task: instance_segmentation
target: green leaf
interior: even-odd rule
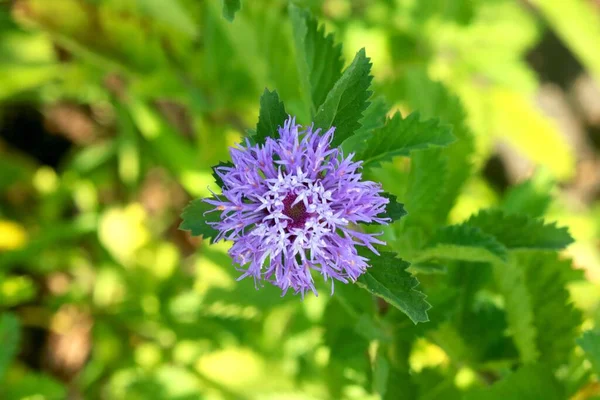
[[[542,217],[551,203],[551,184],[548,182],[537,182],[533,180],[527,180],[510,188],[501,203],[500,207],[507,213],[516,213],[526,215],[535,218]]]
[[[406,208],[409,214],[405,219],[405,224],[409,226],[416,226],[430,229],[446,222],[440,220],[440,208],[444,204],[440,202],[447,190],[447,184],[446,180],[447,172],[447,156],[439,149],[430,149],[425,151],[421,151],[413,154],[411,158],[411,168],[409,174],[406,192],[403,198],[406,202]]]
[[[412,260],[415,262],[420,262],[431,259],[437,259],[460,260],[474,262],[493,262],[506,260],[507,256],[507,249],[492,236],[483,232],[477,228],[462,224],[442,228],[438,230],[425,248],[419,251],[417,256]]]
[[[256,135],[253,136],[254,141],[258,144],[264,143],[267,137],[278,138],[278,128],[283,126],[288,116],[285,110],[284,104],[279,99],[279,97],[276,91],[269,92],[266,88],[260,100],[260,106],[259,119],[256,130]]]
[[[373,255],[369,257],[371,268],[357,280],[358,285],[369,291],[371,293],[382,298],[395,307],[403,312],[415,323],[429,321],[427,311],[431,308],[430,304],[425,301],[426,296],[421,292],[415,289],[419,284],[418,280],[406,271],[410,264],[403,260],[396,257],[396,253],[390,252],[381,252],[380,256]],[[366,252],[361,251],[361,256],[367,256]]]
[[[552,373],[546,366],[540,365],[525,366],[489,387],[471,391],[465,396],[465,400],[506,400],[510,399],[529,400],[565,400],[564,391],[561,385],[557,382]]]
[[[600,376],[600,331],[588,331],[583,334],[583,336],[577,340],[577,342],[585,352],[587,358],[591,363],[594,370],[597,375]]]
[[[450,126],[441,124],[438,119],[430,119],[422,122],[418,113],[414,113],[403,119],[400,113],[396,113],[391,119],[387,121],[384,127],[375,131],[362,143],[354,149],[357,153],[357,158],[363,160],[365,167],[374,167],[385,161],[390,161],[393,157],[401,155],[407,156],[412,151],[436,146],[441,147],[452,143],[455,139],[451,132]]]
[[[392,222],[399,220],[404,216],[408,214],[407,213],[402,203],[397,202],[397,196],[386,192],[384,192],[381,196],[388,198],[389,202],[386,207],[386,211],[384,215],[386,217],[391,218]]]
[[[574,241],[565,227],[560,228],[554,223],[545,224],[541,219],[534,219],[526,216],[514,214],[506,214],[500,210],[489,209],[482,211],[475,215],[465,222],[465,225],[478,228],[485,233],[493,236],[500,242],[510,249],[515,249],[520,248],[558,250],[563,249]]]
[[[373,99],[363,114],[363,118],[360,120],[361,126],[356,132],[356,135],[368,134],[373,131],[381,128],[385,125],[387,113],[389,109],[387,102],[383,96],[378,96]]]
[[[474,137],[466,121],[466,113],[463,106],[458,97],[449,91],[442,83],[431,80],[423,68],[409,69],[403,81],[405,100],[413,109],[418,110],[423,119],[439,118],[441,122],[452,126],[452,134],[458,139],[448,146],[440,150],[446,158],[445,191],[441,193],[437,210],[440,219],[445,219],[452,208],[464,184],[471,175],[473,168],[472,156],[475,151]]]
[[[0,347],[0,382],[11,362],[18,352],[20,339],[20,323],[15,315],[7,313],[3,313],[0,317],[0,343],[2,344]]]
[[[571,260],[563,259],[555,252],[537,251],[515,253],[515,257],[519,267],[524,270],[527,288],[529,292],[534,319],[533,321],[537,331],[536,343],[540,353],[539,362],[552,367],[558,367],[566,363],[575,347],[578,329],[582,322],[582,315],[570,302],[570,295],[566,288],[573,270]]]
[[[241,9],[241,0],[223,0],[223,15],[227,20],[231,22],[234,20],[235,14],[235,13]]]
[[[355,133],[344,141],[341,146],[345,153],[354,153],[365,143],[367,138],[371,135],[373,131],[382,128],[385,124],[387,112],[389,108],[384,98],[381,96],[374,99],[369,105],[363,114],[363,118],[359,122],[361,126]]]
[[[391,194],[384,191],[381,196],[389,199],[389,203],[386,205],[386,209],[385,213],[378,215],[379,218],[391,218],[391,223],[395,221],[399,220],[407,214],[402,203],[397,202],[397,196]],[[377,223],[373,222],[371,223],[365,223],[365,225],[373,225]]]
[[[336,128],[334,137],[331,146],[336,147],[353,134],[361,126],[360,122],[363,111],[368,107],[368,100],[372,93],[368,89],[372,79],[370,72],[371,66],[370,59],[366,57],[365,50],[361,49],[356,55],[352,63],[348,66],[334,86],[329,92],[324,102],[319,108],[315,120],[315,126],[319,128],[328,129],[333,126]]]
[[[314,116],[316,108],[324,102],[327,95],[339,78],[343,67],[341,45],[335,45],[333,34],[326,35],[324,26],[318,27],[318,21],[307,11],[299,8],[292,4],[289,9],[294,33],[294,42],[296,50],[296,61],[303,95],[310,111],[311,116]]]
[[[572,276],[571,261],[560,259],[557,253],[544,251],[512,252],[509,263],[494,263],[494,273],[495,279],[505,300],[505,310],[513,339],[525,363],[539,362],[550,367],[559,367],[567,361],[575,346],[577,331],[582,319],[580,312],[569,303],[569,294],[566,287]]]
[[[494,278],[503,297],[505,302],[505,310],[512,337],[519,352],[522,362],[526,364],[536,362],[539,356],[536,339],[537,331],[534,322],[533,306],[531,296],[527,287],[525,274],[522,268],[520,268],[514,256],[512,256],[508,263],[494,263],[493,268]]]
[[[193,236],[203,235],[204,239],[215,238],[219,232],[215,229],[206,223],[209,222],[216,222],[220,220],[220,211],[208,212],[215,208],[215,207],[203,201],[203,199],[195,199],[184,209],[181,216],[182,222],[178,229],[190,231]]]
[[[216,169],[219,167],[233,167],[234,165],[232,162],[228,161],[226,162],[220,162],[216,165],[212,167],[211,168],[213,172],[212,175],[215,180],[215,182],[219,187],[223,187],[223,182],[221,177],[217,174]]]

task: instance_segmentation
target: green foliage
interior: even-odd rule
[[[417,226],[424,229],[430,229],[440,223],[441,215],[442,200],[447,190],[446,181],[448,166],[448,160],[443,153],[434,149],[417,152],[411,157],[411,167],[405,192],[404,197],[405,202],[409,215],[406,219],[407,226]]]
[[[287,116],[283,103],[279,99],[279,97],[276,91],[269,92],[266,88],[260,100],[260,111],[259,118],[256,129],[256,133],[253,137],[254,141],[259,144],[263,144],[267,137],[272,137],[277,134],[278,128],[283,126]]]
[[[512,187],[504,197],[501,206],[505,212],[512,212],[526,215],[535,218],[542,217],[547,210],[551,202],[551,197],[550,193],[551,185],[544,183],[540,184],[532,180],[528,180]]]
[[[410,264],[396,257],[396,254],[391,252],[382,252],[380,256],[370,256],[371,267],[366,273],[359,278],[358,283],[360,286],[365,288],[370,292],[384,299],[392,305],[408,315],[414,323],[425,322],[429,321],[427,310],[432,306],[424,300],[426,296],[422,293],[415,289],[419,284],[418,280],[405,270]]]
[[[213,227],[207,224],[207,222],[216,222],[220,220],[220,211],[213,211],[215,207],[203,201],[203,199],[196,199],[186,206],[181,216],[182,220],[180,227],[180,229],[190,231],[192,235],[196,236],[201,235],[206,239],[215,238],[218,233]]]
[[[475,142],[472,131],[467,124],[466,112],[459,98],[448,90],[442,83],[430,80],[426,73],[419,69],[411,69],[407,73],[402,83],[404,88],[403,98],[411,104],[413,108],[417,110],[423,118],[432,119],[438,119],[445,125],[440,125],[441,130],[448,125],[452,127],[452,135],[457,139],[441,150],[445,159],[444,193],[439,193],[438,208],[439,218],[446,218],[451,209],[454,205],[463,187],[473,172],[473,161],[475,150]],[[440,149],[428,151],[428,154],[436,154],[440,153]],[[447,135],[446,139],[449,143],[452,139]]]
[[[372,77],[370,74],[371,66],[370,59],[366,57],[365,49],[361,49],[356,55],[353,61],[344,71],[342,75],[329,92],[324,102],[318,109],[315,118],[315,126],[320,128],[327,129],[332,126],[336,128],[332,146],[336,146],[341,144],[345,140],[354,134],[357,129],[361,126],[360,121],[363,115],[363,112],[369,104],[368,100],[372,92],[368,90],[371,83]]]
[[[439,120],[429,120],[421,122],[419,113],[410,114],[407,118],[403,119],[400,113],[396,113],[391,119],[387,121],[384,127],[367,137],[364,143],[358,144],[354,150],[358,152],[358,157],[363,160],[365,166],[375,166],[382,162],[391,160],[395,156],[402,155],[407,156],[412,151],[421,149],[425,149],[432,146],[445,146],[453,142],[454,138],[451,133],[450,127],[439,124]]]
[[[220,187],[222,187],[223,183],[222,179],[217,173],[217,168],[220,167],[232,167],[233,165],[234,164],[229,161],[225,162],[220,161],[216,166],[211,167],[213,171],[212,174],[216,184]]]
[[[235,13],[241,9],[241,0],[223,0],[223,15],[227,20],[231,22],[234,20],[235,14]]]
[[[389,193],[383,193],[382,196],[388,198],[390,202],[386,206],[386,211],[383,217],[390,218],[392,223],[399,220],[407,214],[402,203],[397,202],[397,196]]]
[[[463,223],[462,225],[450,226],[439,229],[425,248],[421,250],[417,256],[417,260],[421,261],[433,258],[442,258],[474,262],[492,262],[506,260],[508,253],[506,247],[496,240],[494,236],[485,233],[479,229]]]
[[[574,348],[579,326],[582,322],[582,317],[580,311],[576,310],[570,300],[566,286],[569,282],[569,277],[572,266],[570,260],[562,260],[554,253],[537,251],[517,254],[517,263],[524,271],[527,288],[530,294],[532,312],[534,316],[533,322],[537,330],[537,347],[540,352],[539,362],[551,367],[558,367],[566,362]],[[555,317],[560,314],[560,318]]]
[[[467,226],[479,228],[483,232],[493,236],[500,242],[510,249],[550,249],[559,250],[574,242],[566,227],[557,227],[555,223],[545,224],[542,220],[514,214],[506,214],[499,210],[489,210],[483,211],[472,217],[465,223]]]
[[[579,399],[597,398],[600,369],[598,209],[591,169],[598,150],[577,136],[587,127],[592,138],[596,124],[593,90],[578,75],[580,66],[548,61],[557,49],[551,33],[555,33],[589,75],[598,78],[597,36],[599,12],[584,0],[564,2],[495,0],[349,1],[281,0],[253,1],[227,0],[18,0],[0,8],[0,305],[6,309],[0,316],[0,398],[228,399]],[[326,282],[314,271],[319,296],[284,296],[268,282],[243,279],[228,255],[229,241],[209,244],[218,234],[208,223],[220,220],[221,211],[201,200],[217,194],[222,182],[214,168],[231,166],[228,148],[246,140],[259,145],[275,135],[289,115],[323,130],[336,126],[333,144],[363,163],[363,178],[381,184],[390,225],[362,224],[351,228],[381,235],[380,256],[361,248],[371,267],[354,283]],[[579,129],[563,129],[564,116]]]
[[[513,340],[519,352],[521,361],[526,364],[534,363],[539,357],[539,352],[536,340],[538,332],[534,323],[534,317],[532,294],[528,291],[525,273],[514,257],[508,263],[497,263],[493,265],[494,277],[498,288],[504,299],[504,305],[506,316]]]
[[[600,375],[600,333],[593,331],[588,331],[583,334],[583,336],[577,340],[577,342],[585,352],[586,356],[591,363],[596,374]]]
[[[523,367],[506,377],[506,378],[486,389],[475,390],[466,396],[466,400],[496,400],[516,398],[527,400],[533,400],[544,399],[555,400],[564,399],[563,390],[550,371],[544,365],[532,365]]]
[[[324,26],[318,27],[318,21],[306,11],[290,4],[290,16],[293,26],[296,50],[297,66],[302,85],[303,95],[310,111],[310,115],[314,116],[316,110],[324,101],[329,92],[340,77],[342,68],[341,45],[335,45],[333,33],[326,35]]]

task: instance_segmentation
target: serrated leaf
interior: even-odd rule
[[[482,211],[475,215],[465,222],[465,225],[478,228],[485,233],[493,236],[501,243],[509,249],[515,249],[520,248],[558,250],[563,249],[574,241],[565,227],[557,227],[555,223],[546,224],[540,219],[534,219],[526,216],[514,214],[506,214],[500,210],[491,209]]]
[[[370,59],[366,57],[365,50],[361,49],[356,55],[352,63],[348,66],[334,86],[329,92],[324,102],[319,108],[315,120],[315,126],[319,128],[328,129],[333,126],[336,128],[334,137],[332,143],[334,147],[339,145],[350,136],[352,136],[361,125],[359,121],[362,119],[362,114],[368,105],[368,100],[372,93],[368,89],[372,79],[370,72],[371,66]]]
[[[235,13],[241,9],[241,0],[223,0],[223,16],[230,22],[234,21]]]
[[[252,138],[258,144],[264,143],[267,137],[278,138],[278,128],[283,126],[288,117],[283,102],[280,101],[276,91],[269,92],[266,88],[261,97],[260,102],[259,120],[257,124],[256,133]]]
[[[389,199],[389,203],[386,205],[386,209],[385,213],[378,215],[379,218],[389,218],[391,219],[390,223],[399,220],[407,214],[406,210],[404,208],[404,204],[397,202],[397,196],[391,194],[384,191],[381,196]],[[371,223],[365,223],[365,225],[373,225],[377,223],[373,222]]]
[[[506,400],[510,399],[529,400],[565,400],[563,387],[556,380],[551,370],[542,365],[531,365],[525,366],[503,379],[495,383],[491,387],[473,390],[465,396],[465,400]]]
[[[359,122],[361,123],[361,127],[356,131],[356,135],[367,134],[377,129],[381,128],[385,125],[387,113],[389,111],[389,107],[384,97],[382,95],[374,98],[364,112],[363,117]]]
[[[381,252],[381,256],[371,255],[369,256],[371,268],[357,280],[358,285],[369,291],[371,293],[382,298],[395,307],[403,312],[415,323],[429,321],[427,311],[431,308],[430,304],[425,301],[426,296],[421,292],[415,289],[419,284],[418,280],[405,270],[411,265],[402,259],[396,257],[396,253],[390,252]],[[368,255],[360,252],[364,256]]]
[[[581,347],[584,351],[587,358],[591,363],[594,370],[597,375],[600,376],[600,331],[588,331],[583,334],[583,336],[576,341]]]
[[[381,96],[375,98],[369,105],[363,114],[363,118],[359,122],[361,126],[355,133],[344,141],[341,145],[342,148],[345,153],[353,153],[360,149],[374,130],[382,128],[385,124],[387,112],[389,108],[384,98]]]
[[[458,97],[453,94],[441,83],[430,79],[423,68],[409,69],[403,81],[405,89],[405,99],[412,108],[418,111],[423,118],[439,118],[443,124],[449,124],[452,128],[452,133],[458,140],[440,150],[446,158],[446,171],[444,192],[440,194],[439,204],[437,210],[440,220],[445,219],[452,208],[464,184],[471,175],[473,168],[472,156],[475,151],[474,136],[466,122],[466,113],[463,106]]]
[[[578,333],[578,329],[582,322],[582,315],[570,302],[569,292],[566,287],[572,274],[572,262],[567,259],[561,259],[556,252],[533,251],[531,252],[520,252],[515,254],[517,264],[525,273],[526,283],[530,298],[533,315],[533,321],[537,331],[536,343],[540,353],[539,362],[552,367],[558,367],[567,362],[575,346]],[[560,318],[555,317],[560,314]]]
[[[408,214],[404,208],[404,204],[397,202],[397,196],[386,192],[384,192],[381,196],[388,198],[390,202],[386,206],[386,211],[384,215],[386,217],[391,218],[392,222],[399,220],[404,216]]]
[[[391,119],[387,121],[384,127],[375,131],[359,146],[353,150],[357,152],[357,158],[363,160],[365,167],[374,167],[385,161],[390,161],[396,156],[402,155],[407,156],[411,151],[436,147],[446,146],[455,140],[450,126],[441,124],[438,119],[431,119],[421,122],[419,113],[414,113],[403,119],[400,113],[396,113]]]
[[[223,187],[223,182],[221,177],[217,174],[216,169],[219,167],[233,167],[234,165],[233,163],[229,161],[225,162],[220,161],[220,163],[212,167],[211,168],[213,172],[212,175],[215,180],[215,182],[219,187]]]
[[[417,255],[413,260],[415,262],[422,262],[426,260],[435,259],[462,260],[472,262],[488,262],[501,261],[507,259],[507,249],[492,236],[481,231],[480,229],[461,224],[438,229],[426,247],[420,250]]]
[[[325,35],[324,25],[319,28],[318,21],[307,11],[299,8],[292,4],[289,9],[294,33],[294,42],[296,50],[296,60],[303,94],[312,117],[317,107],[322,104],[327,95],[341,75],[342,61],[341,45],[335,45],[333,34]]]
[[[15,315],[7,313],[3,313],[0,317],[0,343],[2,344],[0,347],[0,382],[4,374],[18,351],[20,339],[20,323]]]
[[[494,278],[503,297],[505,302],[505,310],[512,337],[519,352],[522,362],[526,364],[536,362],[539,356],[536,339],[537,331],[534,322],[533,306],[531,296],[527,287],[525,274],[522,268],[521,269],[513,255],[508,263],[495,263],[493,266]]]
[[[447,190],[446,180],[447,172],[447,157],[442,153],[440,149],[429,149],[429,150],[418,152],[412,155],[410,171],[406,191],[403,198],[408,214],[404,221],[407,226],[417,226],[421,228],[431,228],[439,226],[442,222],[439,217],[440,213],[441,201]]]
[[[209,222],[216,222],[220,220],[220,213],[217,211],[211,212],[215,207],[205,202],[201,199],[195,199],[185,207],[181,216],[182,222],[178,229],[190,231],[193,236],[203,235],[204,239],[215,238],[219,232],[215,229],[206,223]]]

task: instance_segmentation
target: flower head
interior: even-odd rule
[[[279,130],[279,139],[267,138],[264,145],[253,145],[247,140],[246,145],[230,149],[233,166],[216,167],[216,173],[223,181],[222,196],[204,200],[221,212],[220,221],[210,224],[220,232],[214,241],[225,239],[234,242],[228,253],[243,274],[240,279],[251,275],[257,283],[266,280],[281,288],[284,295],[290,288],[303,295],[310,289],[317,295],[311,271],[317,271],[327,280],[332,277],[332,292],[334,279],[345,283],[356,280],[369,267],[367,258],[358,255],[355,245],[365,246],[378,255],[373,244],[386,244],[371,234],[361,232],[356,224],[361,223],[387,224],[389,219],[377,215],[384,213],[388,199],[383,197],[380,185],[370,181],[362,181],[361,162],[352,161],[353,153],[345,158],[340,148],[331,148],[335,127],[322,134],[311,126],[303,130],[291,116]]]

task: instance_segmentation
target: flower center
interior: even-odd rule
[[[293,204],[297,197],[295,194],[289,193],[283,200],[284,207],[283,214],[287,216],[293,220],[288,221],[288,228],[300,228],[304,227],[306,220],[312,215],[307,212],[306,208],[303,202],[301,201],[295,204]]]

